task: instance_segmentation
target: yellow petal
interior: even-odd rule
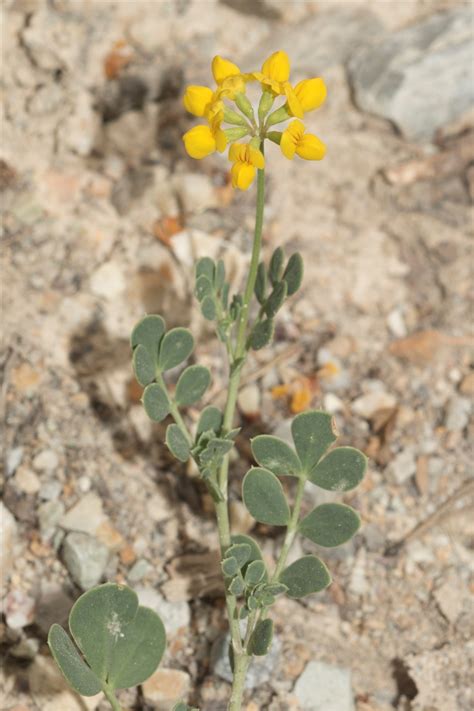
[[[327,93],[326,87],[324,81],[320,78],[314,78],[300,81],[294,89],[296,95],[304,112],[310,111],[315,109],[322,105],[325,100]]]
[[[183,100],[184,106],[188,112],[196,116],[201,117],[205,115],[208,106],[211,102],[213,97],[213,92],[210,88],[203,86],[191,85],[187,87]]]
[[[245,93],[246,89],[244,78],[240,75],[234,75],[224,79],[221,83],[218,91],[220,96],[227,99],[234,100],[236,93]]]
[[[221,57],[217,54],[212,61],[212,72],[215,80],[218,85],[227,78],[231,76],[238,75],[241,73],[239,67],[232,62]]]
[[[291,114],[299,118],[303,118],[304,112],[300,102],[293,88],[287,81],[285,84],[285,94],[287,98],[288,107]]]
[[[299,141],[303,137],[305,130],[305,126],[302,121],[297,120],[293,120],[288,126],[285,132],[288,131],[293,138],[294,138],[295,142]]]
[[[282,152],[285,157],[291,160],[294,156],[296,151],[296,142],[294,138],[287,128],[282,134],[280,142],[280,148]]]
[[[187,153],[192,157],[196,159],[201,159],[213,153],[216,149],[216,141],[209,127],[207,126],[201,125],[192,128],[184,134],[183,139]]]
[[[263,169],[265,166],[265,161],[264,156],[260,150],[250,146],[248,148],[249,158],[250,164],[259,169]]]
[[[267,77],[277,82],[284,82],[288,81],[290,73],[290,64],[288,56],[285,51],[277,51],[270,56],[264,63],[262,66],[262,73]]]
[[[255,168],[251,165],[245,163],[237,162],[232,166],[231,173],[233,187],[242,190],[247,190],[253,181],[255,176]]]
[[[326,152],[326,146],[321,140],[314,135],[310,134],[305,134],[298,142],[296,146],[296,153],[302,158],[308,160],[321,160],[324,156]]]
[[[216,148],[218,152],[222,153],[225,149],[227,145],[227,138],[224,132],[220,129],[218,129],[218,130],[214,132],[214,136],[216,144]]]
[[[229,159],[234,162],[245,162],[246,160],[247,144],[240,143],[235,142],[231,146],[229,150]]]

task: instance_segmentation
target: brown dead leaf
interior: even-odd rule
[[[134,54],[132,47],[129,46],[125,40],[118,40],[113,44],[112,48],[105,58],[103,64],[104,71],[105,75],[108,80],[114,79],[118,76],[122,69],[126,67],[132,61]]]

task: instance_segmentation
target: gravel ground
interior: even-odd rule
[[[310,2],[49,0],[8,0],[3,4],[4,108],[0,182],[4,212],[3,289],[5,338],[2,353],[6,464],[3,485],[3,610],[0,639],[5,656],[3,709],[10,711],[74,711],[108,708],[100,697],[81,701],[64,687],[48,655],[45,638],[52,621],[63,622],[80,591],[104,579],[127,582],[166,619],[169,647],[159,673],[140,689],[122,693],[121,704],[129,710],[168,709],[180,694],[206,711],[224,711],[229,689],[222,640],[225,624],[212,505],[194,471],[171,460],[162,442],[163,428],[146,420],[131,372],[128,339],[131,328],[144,311],[163,313],[169,325],[189,325],[198,341],[197,358],[213,371],[212,395],[219,402],[226,379],[221,349],[193,303],[190,287],[193,261],[198,255],[222,256],[237,286],[248,267],[255,193],[234,194],[228,183],[228,163],[219,155],[198,163],[185,156],[180,136],[192,123],[180,104],[185,83],[208,83],[211,56],[223,53],[248,71],[279,47],[291,53],[294,78],[321,74],[330,90],[327,102],[308,122],[328,146],[328,156],[319,164],[285,161],[276,148],[268,153],[268,186],[264,246],[267,257],[277,245],[303,252],[306,272],[302,291],[280,313],[274,346],[251,356],[238,406],[243,433],[232,466],[232,514],[234,529],[246,533],[253,527],[240,501],[240,481],[251,461],[246,438],[258,432],[287,433],[291,414],[303,407],[324,407],[335,415],[343,442],[362,448],[371,460],[363,486],[343,498],[362,513],[361,534],[340,549],[322,552],[335,581],[326,592],[300,602],[282,599],[274,609],[277,637],[271,658],[252,670],[245,711],[468,711],[474,704],[468,676],[472,663],[473,486],[469,437],[474,383],[470,299],[474,122],[469,110],[469,5],[445,0]],[[260,526],[255,531],[269,560],[280,546],[279,530]]]

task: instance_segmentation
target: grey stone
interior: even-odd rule
[[[448,405],[446,415],[446,426],[449,431],[461,431],[468,425],[471,409],[471,403],[469,399],[457,395],[452,397]]]
[[[14,546],[17,536],[17,526],[15,518],[9,510],[4,505],[0,500],[0,527],[2,540],[0,547],[0,571],[2,571],[2,577],[6,580],[10,573],[14,558]]]
[[[356,103],[362,109],[393,121],[403,134],[410,139],[429,140],[436,129],[460,117],[474,103],[474,64],[472,60],[472,9],[462,7],[432,16],[420,23],[393,33],[373,46],[360,49],[349,62],[349,75],[355,94]]]
[[[304,671],[295,684],[294,693],[303,711],[355,711],[351,683],[351,673],[348,669],[332,666],[323,662],[312,661],[308,663]]]
[[[87,590],[97,584],[101,580],[109,559],[109,550],[101,542],[85,533],[79,532],[74,532],[67,535],[63,545],[63,555],[66,566],[72,578],[82,590]]]
[[[39,498],[48,501],[52,501],[58,499],[61,493],[62,485],[59,481],[55,480],[45,481],[44,485],[42,482],[39,494]]]
[[[261,685],[269,681],[274,675],[276,667],[278,663],[281,650],[281,643],[278,637],[274,636],[270,650],[266,656],[258,657],[253,657],[247,673],[245,685],[245,689],[252,689]],[[227,681],[232,683],[233,677],[229,659],[229,655],[230,633],[218,637],[214,643],[211,652],[211,666],[214,674]]]
[[[9,451],[6,460],[6,468],[7,478],[13,475],[21,462],[23,455],[23,447],[15,447]]]
[[[93,535],[105,518],[102,507],[102,500],[96,493],[90,492],[80,500],[68,511],[64,515],[60,521],[60,526],[66,530],[71,531],[78,531],[91,534]]]
[[[276,48],[286,51],[291,59],[292,71],[302,76],[312,77],[318,76],[321,71],[329,67],[346,62],[353,52],[366,44],[371,38],[380,36],[384,29],[380,21],[373,13],[359,6],[355,8],[344,7],[318,13],[291,26],[285,25],[278,29],[272,27],[271,32],[266,43],[260,44],[241,64],[245,67],[261,66],[262,58],[274,52]]]
[[[33,467],[38,471],[48,471],[50,472],[57,468],[59,461],[58,455],[52,450],[43,450],[37,454],[33,460]]]
[[[137,560],[130,570],[127,576],[129,583],[135,583],[141,580],[147,573],[151,567],[149,562],[145,559],[142,558]]]
[[[158,592],[150,588],[140,587],[135,589],[141,605],[149,607],[159,614],[163,621],[166,630],[167,636],[175,636],[181,629],[189,627],[191,617],[189,605],[186,601],[171,602],[167,600]]]
[[[416,470],[416,461],[414,453],[412,450],[407,448],[398,453],[390,463],[388,467],[388,472],[398,484],[402,484],[415,474]]]
[[[38,507],[38,517],[40,529],[43,536],[47,538],[52,536],[60,520],[64,513],[64,506],[62,501],[47,501]]]

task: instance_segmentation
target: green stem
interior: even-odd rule
[[[193,444],[193,440],[192,436],[187,427],[184,421],[174,400],[170,395],[167,386],[161,373],[159,373],[156,378],[156,382],[161,386],[166,393],[170,404],[170,411],[172,416],[178,426],[185,436],[189,444],[192,445]]]
[[[231,696],[228,707],[228,711],[240,711],[242,706],[242,701],[245,684],[246,675],[250,661],[250,657],[245,654],[241,654],[234,657],[233,682]]]
[[[273,574],[271,578],[272,583],[277,581],[286,563],[287,557],[295,538],[298,524],[306,479],[301,477],[298,481],[293,509],[290,521],[288,524],[284,542]]]
[[[104,684],[103,689],[104,694],[111,705],[113,711],[123,711],[117,699],[113,690]]]

